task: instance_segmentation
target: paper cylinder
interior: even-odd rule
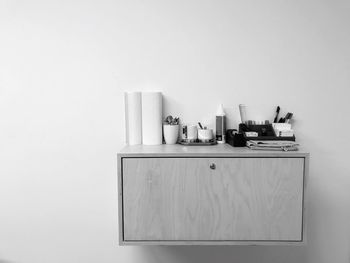
[[[146,145],[158,145],[162,144],[162,92],[143,92],[142,95],[142,143]]]
[[[141,92],[126,92],[124,96],[125,100],[125,113],[126,135],[126,143],[130,145],[137,145],[142,143],[142,111],[141,96]]]

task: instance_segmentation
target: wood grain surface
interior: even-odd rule
[[[122,164],[120,186],[123,220],[123,240],[132,242],[143,241],[155,242],[162,241],[196,241],[200,242],[207,241],[298,241],[302,240],[303,181],[304,177],[304,158],[211,158],[122,158]],[[217,169],[211,169],[210,164],[215,164]]]

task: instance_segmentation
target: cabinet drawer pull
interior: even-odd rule
[[[210,165],[210,169],[215,170],[216,169],[216,165],[213,163],[211,164]]]

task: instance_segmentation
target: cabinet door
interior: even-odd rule
[[[123,228],[125,241],[203,241],[212,240],[229,241],[233,240],[242,241],[300,241],[302,237],[303,181],[304,158],[128,158],[123,158]]]

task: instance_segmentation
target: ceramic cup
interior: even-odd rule
[[[197,126],[195,125],[183,125],[182,128],[182,132],[181,139],[188,142],[192,142],[196,141],[198,137]]]
[[[176,144],[178,139],[179,131],[179,125],[163,125],[164,139],[167,145],[168,144]]]
[[[213,130],[211,129],[199,129],[198,132],[198,139],[202,142],[208,142],[213,139]]]

